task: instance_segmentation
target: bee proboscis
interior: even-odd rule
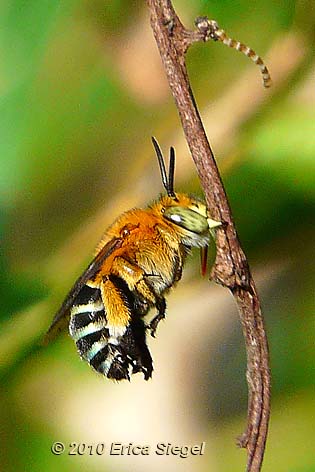
[[[170,150],[169,172],[167,173],[162,153],[156,140],[152,137],[160,168],[163,185],[167,193],[145,209],[132,209],[122,214],[107,230],[97,248],[96,256],[71,289],[53,321],[47,334],[48,338],[69,324],[69,332],[75,342],[81,358],[87,361],[93,369],[106,377],[117,380],[130,379],[131,374],[142,372],[146,380],[151,377],[153,369],[152,359],[146,341],[146,332],[150,331],[153,338],[158,325],[165,316],[166,307],[165,296],[171,287],[180,280],[185,259],[192,247],[206,248],[210,240],[210,232],[221,224],[210,218],[205,204],[200,200],[185,194],[175,193],[174,186],[175,152],[172,146]],[[144,317],[153,306],[158,311],[149,324],[145,324]]]

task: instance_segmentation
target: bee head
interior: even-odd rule
[[[175,151],[173,147],[170,148],[170,159],[168,177],[167,174],[165,164],[161,150],[156,140],[152,136],[152,141],[157,155],[161,173],[162,182],[168,195],[162,197],[154,206],[154,209],[166,220],[171,223],[180,235],[183,243],[192,246],[204,246],[208,244],[209,240],[210,231],[221,224],[208,217],[208,212],[205,203],[193,197],[183,194],[175,193],[174,188]]]
[[[173,226],[177,234],[181,236],[182,242],[190,246],[203,246],[208,244],[209,240],[209,227],[207,213],[207,208],[204,202],[196,199],[185,194],[176,193],[174,197],[167,196],[162,196],[158,203],[160,213],[164,220]]]

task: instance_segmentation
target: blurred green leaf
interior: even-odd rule
[[[253,155],[252,157],[260,168],[267,170],[276,177],[280,185],[287,187],[289,194],[304,200],[310,199],[315,201],[315,187],[314,183],[315,167],[315,133],[314,110],[312,109],[294,107],[286,108],[282,106],[281,110],[277,110],[264,124],[258,131],[252,149]]]
[[[3,71],[1,88],[0,109],[1,148],[0,159],[1,168],[0,185],[0,198],[7,204],[12,204],[16,197],[15,192],[16,186],[20,184],[23,166],[24,154],[22,145],[23,141],[29,137],[27,133],[29,103],[29,95],[35,79],[54,23],[62,11],[59,0],[27,1],[16,0],[9,2],[4,2],[1,7],[0,22],[0,47]],[[69,12],[68,7],[75,2],[67,1],[67,7],[62,10],[65,15]]]

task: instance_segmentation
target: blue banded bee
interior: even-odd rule
[[[180,280],[185,259],[192,247],[206,248],[210,239],[210,232],[221,224],[209,218],[205,204],[197,199],[174,191],[175,150],[171,146],[168,176],[160,147],[156,140],[152,138],[161,171],[162,182],[167,194],[146,208],[129,210],[121,215],[107,230],[97,248],[95,258],[75,283],[55,317],[47,334],[49,338],[68,323],[70,334],[82,359],[86,360],[94,370],[108,378],[117,380],[130,379],[130,375],[142,371],[145,381],[151,377],[153,369],[152,360],[146,341],[147,330],[154,337],[159,323],[165,316],[166,307],[165,296],[171,287]],[[147,325],[143,319],[154,306],[158,312]]]

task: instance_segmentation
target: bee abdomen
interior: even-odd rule
[[[146,380],[152,376],[152,360],[145,341],[145,325],[135,312],[134,296],[128,288],[126,283],[118,277],[111,277],[112,282],[119,291],[122,304],[128,304],[135,318],[131,322],[120,334],[116,334],[108,323],[106,312],[101,296],[100,289],[85,285],[77,296],[71,309],[71,314],[69,328],[70,335],[74,340],[81,358],[87,361],[95,371],[114,380],[129,379],[131,374],[142,371]]]
[[[90,285],[86,284],[81,289],[75,299],[75,302],[73,306],[75,306],[96,302],[101,299],[100,289],[96,287],[88,286]]]
[[[79,293],[71,309],[71,315],[69,327],[69,331],[71,336],[74,340],[81,357],[89,361],[93,358],[96,353],[107,345],[108,331],[105,327],[106,323],[106,317],[103,303],[101,299],[101,294],[99,289],[90,287],[85,285]]]
[[[69,328],[70,334],[74,339],[76,341],[87,334],[90,334],[100,329],[104,323],[105,316],[104,307],[101,297],[101,293],[99,289],[90,287],[85,285],[77,296],[71,309],[71,316]]]

